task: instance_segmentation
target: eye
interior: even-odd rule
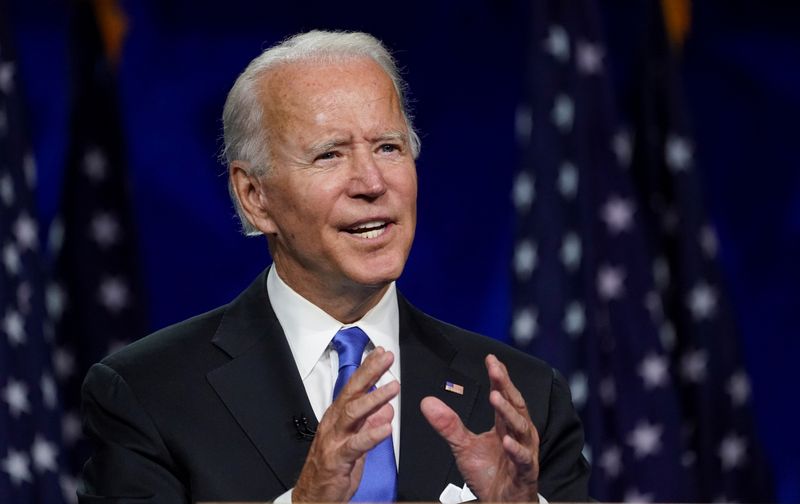
[[[335,159],[338,155],[339,154],[335,151],[330,151],[322,153],[315,158],[315,161],[322,160],[330,160]]]
[[[379,150],[380,152],[385,153],[389,153],[398,152],[400,149],[399,145],[385,143],[387,144],[384,144],[380,145]]]

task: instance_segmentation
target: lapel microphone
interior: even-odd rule
[[[316,429],[310,428],[308,420],[304,413],[301,412],[299,416],[292,416],[292,421],[296,431],[296,438],[299,440],[312,441],[316,433]]]

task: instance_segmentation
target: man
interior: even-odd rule
[[[230,190],[247,234],[265,234],[274,264],[232,303],[151,335],[93,366],[84,383],[85,426],[98,445],[85,468],[81,501],[174,502],[226,500],[333,501],[361,500],[460,501],[476,496],[485,501],[587,500],[588,467],[581,455],[583,436],[564,381],[543,363],[489,339],[434,320],[411,306],[395,289],[413,241],[416,219],[416,157],[420,147],[404,105],[403,86],[390,55],[374,37],[358,33],[308,32],[291,38],[257,57],[240,76],[228,96],[223,117]]]

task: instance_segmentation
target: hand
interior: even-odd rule
[[[460,472],[468,485],[482,502],[538,502],[539,450],[539,438],[538,433],[530,418],[527,407],[521,394],[511,381],[506,368],[494,355],[488,355],[485,361],[491,385],[489,400],[495,411],[495,424],[492,430],[477,435],[467,429],[454,411],[437,398],[427,397],[421,401],[421,411],[430,424],[449,444]]]
[[[378,346],[364,361],[341,391],[338,397],[326,411],[318,427],[303,468],[292,493],[292,502],[346,502],[354,495],[360,482],[366,453],[392,433],[391,421],[395,413],[389,401],[399,393],[399,383],[395,380],[369,393],[369,391],[390,367],[394,359],[393,354]]]

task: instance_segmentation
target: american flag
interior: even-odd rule
[[[47,326],[45,315],[45,263],[40,239],[35,200],[36,166],[26,136],[17,70],[5,17],[1,17],[0,25],[0,503],[16,504],[40,502],[55,503],[62,502],[60,470],[61,462],[60,408],[57,384],[53,374],[51,357],[53,345],[52,327]]]
[[[594,466],[589,493],[601,501],[770,502],[773,493],[765,463],[754,434],[750,410],[750,385],[738,348],[737,337],[715,267],[718,240],[703,211],[688,123],[666,40],[658,1],[645,2],[647,14],[637,71],[641,72],[629,97],[614,96],[598,6],[594,0],[545,0],[532,3],[531,42],[526,102],[518,109],[516,128],[522,150],[522,162],[514,182],[512,197],[518,224],[513,261],[513,313],[511,333],[515,345],[549,361],[568,377],[574,402],[583,419],[588,441],[584,453]]]

